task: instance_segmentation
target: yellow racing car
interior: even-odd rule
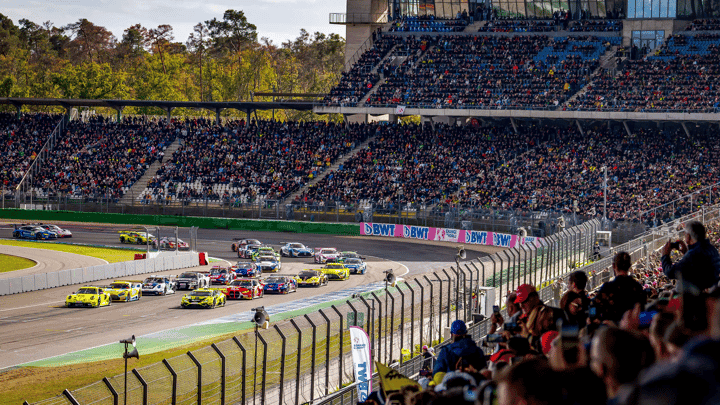
[[[81,288],[75,293],[67,296],[65,303],[65,307],[92,307],[109,306],[111,302],[110,294],[101,287],[90,286],[86,286]]]
[[[139,300],[142,294],[142,284],[138,281],[116,280],[111,285],[104,288],[105,291],[109,293],[112,301],[118,301],[127,302]]]
[[[303,269],[296,278],[299,287],[313,286],[318,287],[328,285],[329,280],[327,275],[320,271],[313,269]]]
[[[219,306],[224,306],[226,303],[226,296],[221,289],[211,288],[199,288],[183,296],[181,303],[182,308],[192,308],[190,307],[206,308],[210,309]]]
[[[129,231],[118,231],[120,234],[119,239],[121,243],[134,244],[148,244],[148,237],[151,243],[156,242],[156,237],[153,235],[145,232],[133,231]]]
[[[341,263],[327,263],[320,271],[327,276],[329,280],[340,280],[342,281],[350,279],[350,269],[346,267]]]

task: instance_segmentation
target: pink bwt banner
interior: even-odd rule
[[[415,226],[377,223],[363,223],[360,224],[360,235],[407,238],[425,240],[472,244],[513,248],[520,244],[528,244],[539,247],[541,238],[533,237],[521,237],[514,235],[492,232]]]

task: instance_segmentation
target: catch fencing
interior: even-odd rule
[[[27,292],[110,279],[116,279],[131,276],[199,266],[199,258],[197,253],[178,253],[172,255],[166,254],[153,258],[124,262],[112,263],[87,267],[57,271],[4,279],[0,279],[0,296]]]
[[[254,332],[250,323],[245,324],[250,330],[233,338],[150,365],[132,370],[127,376],[127,395],[124,390],[125,376],[121,374],[78,389],[66,390],[60,395],[36,404],[119,404],[125,401],[134,404],[227,404],[231,403],[296,404],[354,401],[355,389],[346,388],[354,379],[348,325],[360,326],[368,332],[373,352],[373,359],[397,368],[406,375],[415,375],[421,368],[421,345],[437,346],[449,337],[449,326],[456,319],[465,319],[475,339],[487,333],[488,322],[473,323],[473,314],[480,313],[487,317],[492,313],[492,305],[502,302],[507,293],[523,282],[542,287],[541,296],[552,296],[553,282],[588,260],[591,255],[595,232],[601,228],[598,220],[593,221],[567,229],[532,246],[525,245],[505,250],[478,261],[457,261],[446,269],[401,280],[394,286],[352,296],[316,311],[287,320],[279,320],[271,313],[271,328]],[[142,337],[137,346],[142,356]]]

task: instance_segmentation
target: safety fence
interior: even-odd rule
[[[199,258],[197,253],[185,253],[167,254],[156,257],[133,261],[113,263],[80,268],[57,271],[4,279],[0,279],[0,296],[40,290],[64,286],[93,282],[101,280],[113,279],[142,274],[159,272],[170,270],[194,267],[199,266]]]
[[[486,333],[487,322],[472,323],[478,313],[489,318],[493,305],[501,301],[507,292],[525,281],[542,288],[541,295],[550,295],[551,282],[586,260],[592,251],[594,233],[600,229],[600,222],[595,220],[566,230],[536,245],[508,249],[477,261],[458,261],[445,269],[409,278],[375,291],[354,295],[313,312],[287,320],[272,319],[277,315],[270,313],[271,328],[252,331],[253,323],[245,324],[249,331],[230,339],[131,371],[127,376],[127,394],[124,389],[125,375],[118,375],[37,403],[42,404],[116,404],[123,403],[142,404],[170,403],[177,404],[224,404],[228,403],[301,404],[326,400],[337,392],[353,395],[345,387],[354,381],[348,326],[359,325],[368,332],[374,360],[398,367],[403,374],[414,375],[420,368],[418,357],[422,345],[439,345],[449,337],[449,327],[455,319],[464,319],[471,327],[471,333],[477,338]],[[138,349],[142,355],[142,336],[138,340]]]

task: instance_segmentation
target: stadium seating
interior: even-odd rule
[[[467,25],[467,21],[461,18],[457,19],[447,19],[437,18],[434,16],[407,16],[394,22],[388,31],[395,32],[417,32],[421,33],[426,32],[456,32],[463,31]]]
[[[510,19],[506,20],[494,20],[479,28],[477,32],[505,32],[509,33],[526,32],[551,32],[555,31],[559,28],[554,20],[521,20]]]
[[[691,24],[686,27],[686,31],[720,31],[720,19],[696,19]]]

